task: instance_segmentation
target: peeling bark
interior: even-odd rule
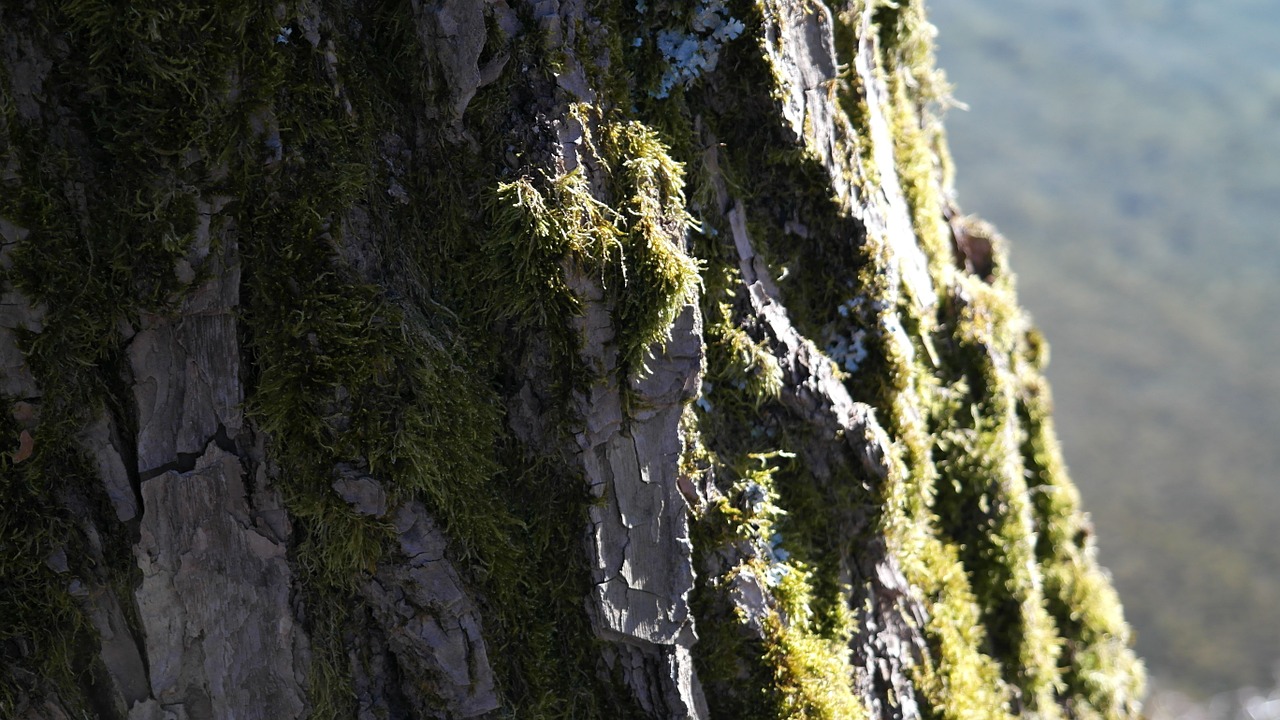
[[[700,377],[702,350],[698,308],[687,305],[672,328],[672,339],[647,361],[648,375],[632,382],[629,399],[634,410],[624,417],[622,392],[616,384],[616,360],[606,348],[613,335],[598,300],[588,304],[583,323],[584,355],[597,365],[602,380],[580,402],[587,427],[577,438],[586,478],[597,501],[591,505],[588,550],[593,562],[592,620],[599,636],[614,645],[608,663],[618,665],[644,710],[660,717],[706,718],[707,712],[689,650],[697,639],[688,601],[694,582],[687,504],[677,485],[678,465],[684,449],[679,425],[684,406],[696,393]]]

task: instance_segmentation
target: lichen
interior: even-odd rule
[[[700,0],[691,7],[673,4],[665,0],[655,0],[651,8],[648,0],[636,0],[635,9],[650,32],[636,35],[631,44],[634,48],[642,48],[648,41],[653,43],[662,62],[662,72],[654,87],[647,92],[655,99],[666,99],[676,87],[687,87],[706,73],[714,70],[718,64],[720,48],[726,43],[738,37],[744,29],[743,23],[732,15],[724,0]]]

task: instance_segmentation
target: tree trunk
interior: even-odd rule
[[[1000,237],[954,207],[940,113],[947,100],[920,0],[669,0],[292,0],[276,4],[169,0],[6,0],[0,4],[0,251],[5,455],[0,466],[0,716],[27,718],[582,718],[1119,717],[1136,715],[1143,682],[1124,621],[1057,449],[1042,369],[1048,350],[1017,305]]]

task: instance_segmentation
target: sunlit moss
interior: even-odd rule
[[[598,126],[598,137],[588,138],[588,147],[600,154],[617,207],[610,207],[595,197],[581,170],[545,182],[545,192],[527,178],[499,185],[494,208],[496,227],[494,250],[511,261],[493,269],[501,284],[519,293],[519,299],[500,312],[537,314],[543,324],[551,317],[565,321],[578,311],[578,300],[566,283],[561,263],[569,258],[600,283],[610,299],[623,372],[641,371],[643,358],[653,344],[669,340],[669,329],[681,307],[695,298],[699,285],[699,268],[681,246],[691,220],[685,209],[683,167],[671,159],[656,135],[639,122],[606,122],[578,111],[586,126]]]
[[[941,209],[942,167],[932,137],[940,132],[937,120],[925,114],[908,91],[907,80],[903,73],[892,75],[890,94],[892,102],[887,111],[892,114],[897,171],[918,239],[928,258],[930,273],[935,287],[946,287],[949,283],[953,263],[949,231]]]
[[[526,322],[532,319],[520,316],[535,313],[539,324],[565,319],[579,311],[579,300],[568,287],[561,264],[571,253],[596,273],[613,264],[620,264],[623,248],[617,213],[594,197],[583,174],[575,171],[549,182],[545,194],[528,178],[499,184],[491,213],[494,226],[490,242],[493,251],[502,254],[505,261],[493,272],[502,274],[492,280],[513,289],[524,302],[505,303],[494,311],[500,315],[512,315]]]
[[[934,422],[941,479],[938,504],[943,530],[963,548],[961,555],[971,576],[996,655],[1005,662],[1007,680],[1022,693],[1021,704],[1049,715],[1057,710],[1053,694],[1060,683],[1057,663],[1061,641],[1044,605],[1042,570],[1034,558],[1035,530],[1018,444],[1022,431],[1014,409],[1016,377],[1007,370],[1018,352],[1013,342],[1022,317],[1008,302],[1006,283],[993,288],[972,277],[960,280],[961,297],[953,298],[955,340],[946,345],[948,365],[958,369],[951,395],[940,405]]]
[[[1048,609],[1064,632],[1064,698],[1081,717],[1094,713],[1108,719],[1134,716],[1145,691],[1145,671],[1131,649],[1132,638],[1107,572],[1097,564],[1096,551],[1087,517],[1081,512],[1078,490],[1068,480],[1052,423],[1050,392],[1042,376],[1031,368],[1024,368],[1018,411],[1027,428],[1022,449],[1027,468],[1039,536],[1036,556],[1044,571]]]
[[[838,633],[827,635],[819,632],[810,605],[812,593],[810,571],[797,561],[778,582],[779,611],[765,618],[766,658],[773,666],[781,697],[781,716],[832,720],[867,718],[867,712],[851,688],[850,643],[855,622],[851,612],[845,612]]]
[[[709,373],[705,377],[704,384],[713,390],[716,384],[740,385],[747,398],[757,406],[778,399],[783,383],[782,371],[777,358],[734,322],[734,312],[730,303],[712,301],[706,303],[709,312],[705,322],[707,352],[713,356],[708,362]],[[736,278],[738,274],[736,268],[728,268],[730,277]]]
[[[695,298],[700,282],[699,268],[683,247],[687,230],[692,220],[685,208],[683,166],[671,158],[660,138],[641,122],[608,122],[602,126],[598,146],[611,173],[618,211],[623,218],[625,273],[623,280],[626,286],[614,311],[619,334],[618,341],[624,366],[634,368],[651,345],[669,340],[669,329],[680,309]]]

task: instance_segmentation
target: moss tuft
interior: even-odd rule
[[[637,122],[604,122],[581,109],[575,111],[585,126],[599,128],[584,144],[599,155],[613,203],[608,206],[596,198],[585,175],[579,170],[535,184],[530,177],[499,184],[491,207],[496,231],[492,237],[492,252],[503,261],[488,270],[487,281],[514,291],[516,299],[495,310],[498,317],[511,316],[517,323],[564,327],[579,310],[579,301],[565,282],[563,262],[571,262],[598,280],[610,299],[623,376],[643,370],[643,359],[651,347],[669,340],[669,330],[681,307],[696,299],[700,282],[699,268],[683,247],[686,231],[692,221],[685,209],[683,167],[672,160],[654,132]]]

